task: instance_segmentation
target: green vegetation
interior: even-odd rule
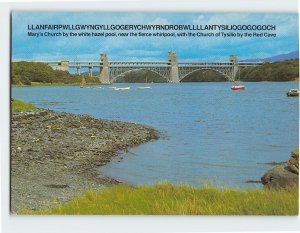
[[[212,70],[199,70],[190,74],[184,78],[181,82],[222,82],[226,81],[226,80],[225,76],[216,71]]]
[[[298,189],[284,190],[280,191],[260,190],[240,190],[226,189],[222,190],[207,186],[199,189],[188,186],[175,186],[168,184],[159,184],[152,186],[142,186],[134,188],[123,185],[119,185],[108,188],[98,192],[92,191],[81,197],[60,206],[36,212],[27,211],[20,214],[29,214],[72,215],[95,215],[93,214],[106,215],[110,214],[117,215],[135,215],[139,214],[156,215],[298,215]]]
[[[240,80],[249,82],[270,81],[293,81],[299,78],[299,60],[297,59],[298,60],[282,61],[283,62],[266,63],[262,65],[257,67],[253,67],[245,68],[240,71]]]
[[[11,104],[12,104],[12,112],[15,112],[13,113],[24,111],[22,112],[36,111],[37,109],[34,105],[30,104],[27,104],[19,100],[13,100]]]
[[[143,69],[140,70],[136,70],[129,72],[125,73],[123,76],[119,76],[116,80],[117,83],[152,83],[150,82],[159,83],[163,83],[168,81],[159,75],[153,72],[146,70],[141,70]],[[182,81],[183,82],[219,82],[226,81],[225,77],[221,74],[213,70],[200,70],[192,73],[186,76]]]
[[[66,71],[54,70],[46,64],[34,62],[12,62],[12,85],[48,85],[52,84],[69,85],[75,84],[79,85],[82,81],[82,76],[78,75],[71,74]],[[85,77],[86,83],[89,84],[94,84],[99,83],[98,79],[91,77]]]
[[[161,83],[168,81],[156,73],[150,71],[141,69],[142,70],[135,70],[128,72],[124,73],[124,75],[117,77],[116,82],[119,83]]]

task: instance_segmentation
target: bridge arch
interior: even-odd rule
[[[225,81],[230,81],[230,71],[227,69],[221,70],[223,69],[216,68],[212,68],[206,67],[204,68],[197,68],[193,70],[190,70],[186,72],[182,72],[184,73],[179,77],[180,82],[187,77],[192,74],[198,71],[208,71],[210,70],[215,71],[220,74],[224,77]]]
[[[127,68],[120,70],[120,69],[116,72],[115,73],[112,69],[110,72],[110,82],[113,83],[115,82],[120,75],[124,75],[131,72],[140,71],[147,71],[156,74],[160,77],[164,79],[166,81],[168,81],[168,70],[167,70],[163,68],[160,70],[156,68]]]

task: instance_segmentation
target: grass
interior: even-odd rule
[[[169,184],[158,184],[153,186],[141,186],[133,188],[125,185],[117,185],[97,192],[93,191],[88,192],[83,196],[79,197],[68,203],[63,204],[59,206],[39,211],[27,211],[20,213],[27,215],[35,214],[42,215],[140,215],[298,215],[298,188],[287,190],[276,191],[266,190],[245,190],[223,189],[223,190],[208,186],[201,188],[195,188],[188,186],[176,186]]]
[[[30,104],[27,104],[19,100],[13,100],[12,103],[12,112],[16,113],[17,112],[22,112],[20,111],[24,112],[37,111],[37,109],[34,105]]]

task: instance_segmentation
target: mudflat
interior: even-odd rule
[[[37,210],[51,206],[56,203],[61,203],[66,202],[88,190],[98,190],[114,183],[119,182],[110,178],[101,176],[97,168],[106,164],[115,156],[120,152],[143,143],[159,138],[159,133],[151,127],[130,123],[98,119],[85,115],[79,115],[66,113],[62,113],[46,110],[42,110],[35,112],[13,113],[11,125],[11,213],[17,213],[23,210]]]

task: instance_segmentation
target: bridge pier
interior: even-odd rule
[[[80,75],[81,74],[80,67],[81,66],[77,66],[76,68],[77,70],[77,74]]]
[[[172,83],[179,83],[178,65],[178,64],[176,52],[169,52],[168,55],[168,63],[170,66],[170,74],[169,79],[168,81]]]
[[[89,69],[89,77],[92,77],[92,73],[93,75],[92,70],[92,66],[90,66]]]
[[[232,74],[230,80],[231,81],[235,81],[237,72],[238,72],[239,67],[238,60],[236,55],[230,55],[229,59],[231,63],[232,61],[233,65]]]
[[[100,54],[100,78],[99,80],[101,84],[110,84],[109,75],[109,69],[108,58],[107,54]]]

